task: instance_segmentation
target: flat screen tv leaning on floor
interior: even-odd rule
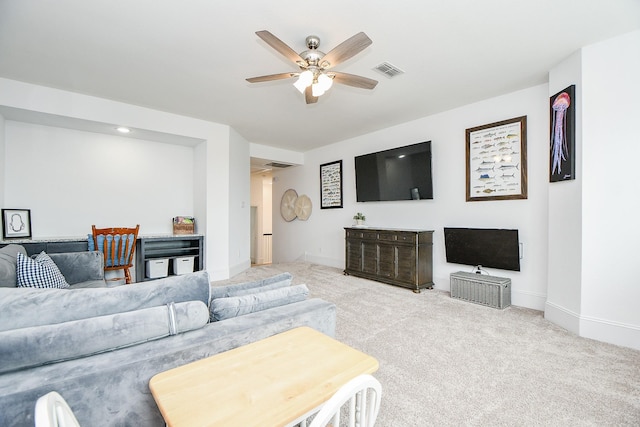
[[[520,253],[518,233],[518,229],[490,229],[468,228],[452,228],[444,227],[446,261],[450,263],[484,267],[516,271],[520,271]]]

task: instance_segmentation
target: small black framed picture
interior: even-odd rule
[[[3,235],[3,239],[24,238],[32,238],[31,223],[31,217],[29,209],[2,209]]]
[[[320,165],[320,182],[321,186],[320,190],[321,194],[321,209],[339,208],[343,208],[342,175],[342,160],[332,162],[323,164]]]

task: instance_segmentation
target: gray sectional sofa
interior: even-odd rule
[[[104,287],[108,285],[104,278],[104,258],[101,252],[94,251],[87,251],[83,252],[61,253],[52,253],[48,254],[65,278],[71,288]],[[0,248],[0,287],[5,287],[16,288],[16,259],[17,253],[21,253],[26,256],[27,252],[21,245],[11,244]]]
[[[291,275],[285,274],[255,282],[224,286],[211,286],[206,271],[135,284],[113,287],[101,286],[94,273],[81,273],[82,263],[69,254],[66,261],[76,266],[71,274],[81,278],[68,289],[41,289],[0,287],[0,426],[33,426],[33,415],[36,399],[51,391],[57,391],[65,398],[83,426],[163,426],[164,422],[149,390],[148,381],[157,373],[300,326],[309,326],[331,336],[335,333],[336,306],[332,303],[307,297],[308,289],[303,285],[291,286]],[[211,387],[225,387],[211,377]],[[73,287],[83,283],[89,288]]]

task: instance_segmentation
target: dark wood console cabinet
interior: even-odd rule
[[[433,285],[432,257],[433,231],[427,230],[391,229],[352,227],[345,227],[345,274],[357,276],[411,289],[416,293],[425,288],[431,289]]]

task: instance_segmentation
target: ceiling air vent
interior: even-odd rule
[[[293,165],[288,164],[273,162],[269,163],[268,163],[264,166],[268,166],[276,168],[286,168],[291,166]]]
[[[374,67],[374,71],[375,70],[391,78],[404,73],[404,71],[393,65],[388,62],[384,62]]]

